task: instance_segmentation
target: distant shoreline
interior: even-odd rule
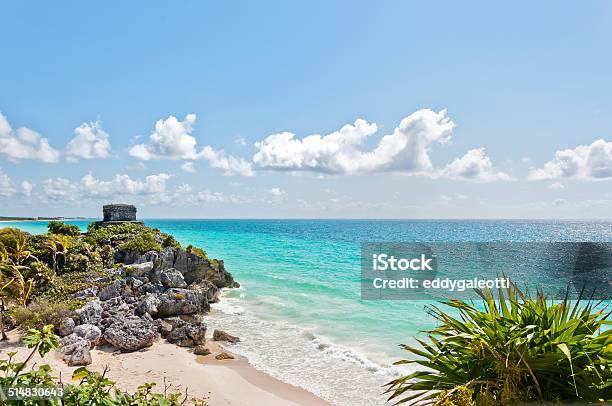
[[[54,220],[58,221],[71,220],[84,220],[88,218],[84,217],[4,217],[0,216],[0,222],[10,222],[43,221],[50,221]]]

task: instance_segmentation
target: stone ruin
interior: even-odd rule
[[[143,222],[136,219],[136,214],[137,210],[134,205],[124,204],[110,204],[103,206],[103,221],[97,224],[103,225],[107,225],[112,224],[129,222],[134,223],[141,223]]]

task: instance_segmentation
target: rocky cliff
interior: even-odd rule
[[[163,244],[170,237],[150,229],[154,240],[160,248],[146,251],[132,250],[131,236],[109,236],[106,228],[103,237],[99,241],[112,247],[116,259],[123,260],[123,265],[109,271],[109,276],[96,279],[83,295],[92,298],[71,317],[65,319],[59,329],[61,340],[61,354],[68,365],[86,365],[91,363],[90,348],[99,345],[110,345],[121,351],[135,351],[151,346],[156,339],[163,338],[180,346],[191,347],[205,344],[206,329],[205,316],[210,309],[210,303],[217,301],[220,289],[239,286],[225,269],[223,261],[207,258],[202,250],[187,250],[174,243],[162,248]],[[144,226],[137,230],[149,232]]]

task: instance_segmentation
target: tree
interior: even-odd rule
[[[49,234],[54,234],[72,236],[80,236],[80,230],[78,226],[74,225],[70,225],[60,221],[51,220],[48,225]]]
[[[1,336],[0,340],[5,342],[8,338],[5,331],[3,318],[5,309],[4,306],[4,298],[3,289],[0,289],[0,332]],[[0,283],[2,283],[3,277],[2,270],[5,265],[8,261],[8,254],[3,244],[0,241]]]
[[[30,261],[39,261],[28,249],[28,239],[27,234],[19,230],[10,228],[0,230],[0,244],[2,244],[3,257],[4,259],[0,264],[0,290],[3,294],[8,293],[16,300],[19,305],[25,306],[32,289],[32,281],[24,274],[31,269],[27,264]]]

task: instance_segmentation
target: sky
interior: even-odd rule
[[[103,203],[135,203],[142,218],[526,218],[611,219],[612,211],[612,3],[608,1],[558,2],[518,2],[310,1],[180,1],[1,2],[0,11],[0,216],[100,216]]]

